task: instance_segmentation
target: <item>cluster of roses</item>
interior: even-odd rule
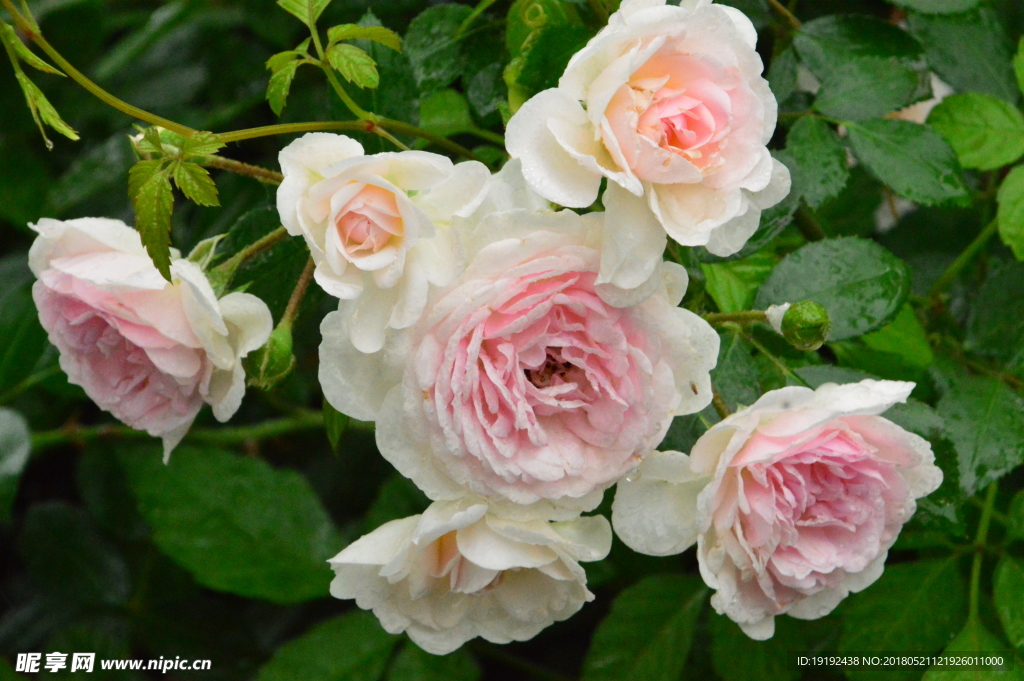
[[[879,381],[776,390],[713,426],[689,454],[655,451],[674,417],[707,407],[720,337],[702,318],[678,306],[688,285],[686,269],[662,258],[667,238],[724,255],[736,252],[758,227],[760,213],[789,192],[789,172],[765,149],[775,127],[776,107],[754,48],[756,32],[740,11],[701,0],[666,6],[663,0],[625,0],[604,29],[570,63],[559,85],[527,101],[507,126],[511,161],[494,177],[483,165],[416,151],[365,155],[359,143],[341,135],[310,133],[282,150],[278,207],[284,228],[308,243],[319,286],[342,302],[322,323],[319,376],[327,401],[352,418],[375,422],[380,453],[434,501],[423,514],[389,522],[350,545],[330,561],[336,575],[330,592],[375,612],[388,632],[404,632],[429,652],[446,653],[477,635],[496,642],[528,639],[592,599],[580,561],[602,560],[611,548],[612,526],[594,511],[607,488],[618,483],[611,523],[626,545],[653,555],[677,554],[697,542],[701,574],[717,592],[711,602],[757,639],[772,636],[774,615],[818,618],[880,576],[888,549],[920,498],[942,481],[928,443],[878,415],[907,396],[913,384]],[[217,299],[199,265],[177,258],[168,284],[153,267],[135,232],[117,221],[87,219],[64,222],[41,220],[31,255],[39,313],[70,379],[123,422],[162,437],[169,453],[205,401],[223,421],[237,410],[245,387],[240,358],[267,341],[272,321],[263,301],[238,291]],[[553,211],[548,201],[582,209],[595,201],[605,177],[604,212]]]

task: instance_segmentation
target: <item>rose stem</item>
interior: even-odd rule
[[[253,440],[260,440],[295,432],[320,429],[324,426],[322,412],[305,410],[293,416],[268,420],[254,425],[219,428],[206,428],[194,429],[185,436],[185,441],[213,444],[235,444]],[[109,424],[85,427],[69,425],[55,430],[38,432],[32,435],[32,450],[37,453],[49,448],[72,443],[82,443],[109,437],[137,439],[146,439],[152,437],[143,431],[138,431],[125,426]]]
[[[793,29],[799,29],[803,23],[788,9],[779,2],[779,0],[768,0],[769,4],[782,16],[786,19]]]
[[[285,177],[279,172],[216,155],[209,155],[199,159],[199,164],[206,167],[218,169],[253,178],[265,184],[280,185]]]
[[[758,310],[746,310],[730,313],[707,313],[702,316],[711,326],[716,327],[722,326],[731,323],[743,324],[748,323],[766,323],[767,319],[764,311]]]
[[[238,252],[213,270],[227,277],[225,284],[230,283],[230,277],[241,264],[272,247],[289,236],[284,227],[279,227]]]
[[[809,388],[811,387],[804,379],[794,372],[751,335],[741,330],[743,337],[760,352],[763,354],[786,375],[791,377],[800,384]]]
[[[299,309],[315,270],[315,264],[312,258],[309,258],[302,272],[292,293],[279,325],[283,325],[287,324],[290,327],[298,315]]]
[[[722,420],[726,419],[731,413],[723,398],[716,388],[712,385],[712,393],[713,395],[712,404]]]
[[[961,272],[983,249],[998,229],[998,219],[993,219],[988,224],[956,259],[935,283],[929,293],[929,297],[933,303],[938,301],[939,296],[954,282]]]
[[[980,596],[980,581],[984,550],[986,546],[987,536],[994,507],[996,495],[998,488],[997,484],[994,480],[988,486],[983,508],[974,542],[975,550],[972,565],[970,586],[969,619],[977,619],[979,614]]]

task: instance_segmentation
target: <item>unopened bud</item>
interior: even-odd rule
[[[266,344],[258,350],[248,355],[244,362],[249,385],[265,391],[271,389],[287,376],[293,368],[295,363],[291,324],[279,324],[272,333]]]
[[[831,325],[828,313],[822,305],[813,301],[805,300],[791,305],[784,315],[781,324],[782,334],[789,343],[799,350],[810,351],[818,349],[827,339]]]

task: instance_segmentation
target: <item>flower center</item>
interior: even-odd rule
[[[359,257],[377,253],[392,243],[393,239],[401,238],[404,233],[404,225],[393,193],[382,188],[372,185],[366,185],[339,210],[335,221],[336,228],[345,252],[351,257]]]
[[[547,353],[547,358],[544,364],[538,369],[524,369],[524,373],[528,381],[537,388],[545,388],[555,385],[562,384],[573,381],[567,379],[567,374],[575,367],[572,363],[562,358],[560,348],[548,348]]]

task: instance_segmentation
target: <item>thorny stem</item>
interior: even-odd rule
[[[983,558],[983,550],[986,546],[987,536],[994,508],[997,490],[997,484],[994,480],[988,487],[975,539],[974,546],[976,551],[973,558],[970,585],[969,618],[977,618],[979,613],[980,597],[980,581]]]
[[[296,415],[265,421],[256,425],[221,428],[203,428],[191,430],[185,437],[185,442],[190,442],[225,445],[270,438],[295,432],[318,429],[323,427],[323,414],[318,411],[303,411]],[[38,432],[32,435],[32,451],[37,452],[50,448],[67,444],[80,444],[109,437],[115,437],[133,439],[147,439],[151,437],[146,432],[119,425],[99,425],[86,427],[69,426],[54,430]]]
[[[315,270],[315,264],[312,258],[309,258],[300,276],[288,302],[287,306],[281,320],[280,324],[291,326],[298,314],[299,309]]]
[[[713,385],[712,390],[712,396],[713,394],[712,404],[722,420],[731,415],[731,413],[727,405],[718,390]]]
[[[780,0],[768,0],[768,1],[772,8],[782,16],[790,25],[794,30],[799,29],[803,23],[787,8],[778,1]]]
[[[192,136],[196,131],[189,127],[161,117],[127,103],[106,91],[83,74],[72,65],[54,48],[42,36],[34,21],[22,15],[14,6],[10,0],[0,0],[11,15],[18,28],[47,54],[60,69],[81,86],[106,104],[132,117],[186,136]]]
[[[281,185],[284,178],[281,173],[268,169],[215,155],[199,158],[199,164],[206,167],[218,169],[253,178],[265,184]]]
[[[718,327],[732,323],[738,324],[761,323],[767,323],[766,312],[759,310],[746,310],[732,313],[707,313],[702,316],[711,326]]]
[[[939,296],[955,281],[965,267],[980,253],[997,231],[998,220],[993,219],[986,226],[948,268],[935,283],[929,293],[929,297],[933,303],[938,301]]]

